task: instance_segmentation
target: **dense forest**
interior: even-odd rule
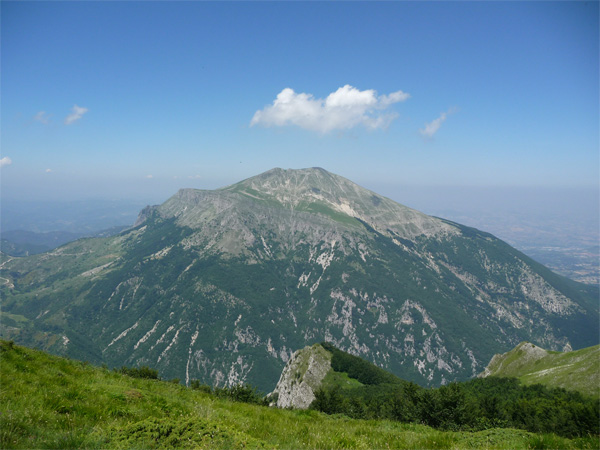
[[[479,430],[493,428],[518,428],[537,433],[555,433],[564,437],[596,436],[600,433],[599,420],[600,414],[599,401],[576,392],[558,388],[549,388],[540,384],[528,386],[523,385],[515,378],[489,377],[427,389],[402,380],[362,359],[339,350],[330,344],[321,343],[332,355],[332,369],[344,373],[360,382],[362,386],[344,389],[338,386],[323,387],[317,391],[311,408],[329,414],[340,414],[359,419],[384,419],[425,424],[435,428],[447,430]]]

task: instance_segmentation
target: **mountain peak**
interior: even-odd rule
[[[340,176],[329,172],[322,168],[315,167],[300,169],[289,169],[275,168],[222,189],[226,191],[232,191],[252,196],[257,192],[277,200],[284,205],[293,207],[308,197],[320,197],[321,192],[332,195],[337,197],[347,195],[356,190],[359,186]]]
[[[458,232],[456,228],[441,220],[407,207],[360,186],[345,178],[318,167],[300,169],[287,169],[275,168],[232,185],[214,191],[182,190],[158,208],[164,216],[179,216],[185,225],[196,228],[194,224],[200,216],[206,218],[207,214],[214,215],[226,210],[247,211],[254,215],[258,209],[279,210],[287,210],[293,215],[297,213],[306,213],[352,227],[357,227],[362,223],[385,235],[411,239],[421,235],[430,236],[445,234],[454,234]]]

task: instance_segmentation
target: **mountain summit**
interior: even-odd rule
[[[364,221],[376,229],[386,231],[390,228],[399,233],[403,233],[407,237],[446,231],[451,228],[440,221],[381,196],[358,185],[342,177],[318,168],[295,170],[285,170],[277,168],[224,189],[225,191],[236,192],[249,197],[274,201],[293,210],[327,214],[329,209],[335,213],[349,216]],[[336,214],[330,214],[335,218]]]
[[[161,205],[144,208],[133,228],[110,238],[80,240],[42,255],[3,261],[0,276],[8,280],[3,286],[2,335],[56,352],[111,365],[147,365],[158,369],[162,376],[220,384],[251,383],[266,391],[273,390],[283,367],[297,348],[323,341],[371,361],[401,377],[428,386],[476,376],[495,353],[503,353],[525,339],[555,351],[598,344],[598,290],[558,276],[490,234],[415,211],[319,168],[295,170],[275,169],[218,190],[183,189]]]
[[[456,233],[456,229],[441,220],[431,217],[381,196],[337,175],[320,168],[285,170],[277,168],[227,187],[212,191],[187,189],[181,190],[173,197],[156,209],[162,217],[176,217],[179,224],[195,229],[206,228],[207,223],[216,223],[215,233],[226,232],[229,237],[234,229],[245,236],[254,235],[248,226],[278,222],[278,230],[291,244],[295,240],[290,235],[308,223],[316,227],[320,224],[329,229],[333,220],[336,227],[362,229],[366,225],[383,234],[408,239],[417,237]],[[223,219],[229,226],[227,230],[222,228]]]

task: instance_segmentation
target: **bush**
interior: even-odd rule
[[[157,370],[149,368],[148,366],[143,366],[139,368],[130,368],[123,366],[119,369],[113,369],[117,372],[134,378],[151,379],[155,379],[160,380]],[[177,384],[179,381],[177,379]]]
[[[225,398],[237,402],[241,402],[254,404],[267,405],[267,400],[254,387],[246,385],[239,384],[231,387],[215,388],[213,392],[218,398]]]
[[[192,381],[191,379],[190,387],[194,390],[198,390],[205,393],[212,394],[212,389],[209,385],[201,383],[200,380],[194,379]]]
[[[348,403],[342,395],[338,386],[328,390],[321,388],[315,392],[315,398],[309,407],[309,408],[329,414],[333,414],[346,413],[348,409]]]
[[[264,442],[253,438],[233,430],[202,419],[190,417],[166,418],[150,418],[118,428],[113,435],[113,441],[126,448],[154,448],[158,449],[179,448],[265,448]]]

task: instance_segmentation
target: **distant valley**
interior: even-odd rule
[[[39,233],[30,231],[18,230],[8,231],[0,233],[0,250],[4,253],[11,256],[27,256],[42,253],[56,248],[60,246],[84,237],[106,237],[115,235],[128,228],[130,225],[122,225],[95,232],[80,233],[64,231],[54,231]]]

